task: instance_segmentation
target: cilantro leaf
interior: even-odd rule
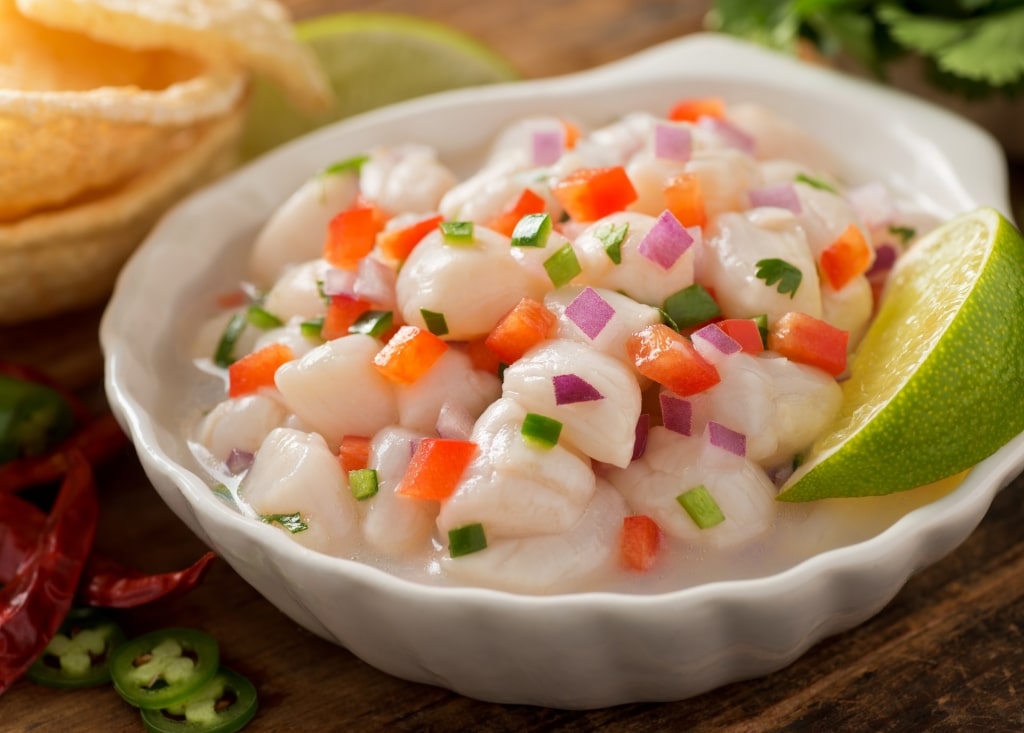
[[[906,244],[916,235],[916,231],[913,227],[904,226],[890,225],[888,228],[889,233],[900,238],[902,244]]]
[[[803,183],[817,189],[829,192],[834,194],[838,193],[833,186],[821,179],[813,177],[802,172],[795,175],[795,182]]]
[[[765,280],[765,284],[770,287],[777,284],[778,293],[784,294],[788,293],[791,299],[795,297],[796,292],[802,280],[802,274],[801,270],[788,262],[778,258],[761,259],[756,264],[757,269],[756,278]]]
[[[986,22],[973,25],[974,31],[963,39],[941,50],[936,61],[940,69],[968,79],[986,82],[994,86],[1003,86],[1017,81],[1024,77],[1024,6],[1011,11],[992,16]]]
[[[595,235],[604,246],[605,251],[614,264],[621,264],[621,246],[627,235],[629,227],[629,222],[612,223],[610,222],[602,225],[595,231]]]

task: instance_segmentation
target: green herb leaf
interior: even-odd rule
[[[474,523],[453,529],[448,532],[450,557],[454,558],[478,552],[487,547],[487,542],[483,527],[480,523]]]
[[[516,225],[513,231],[510,245],[520,247],[538,247],[543,248],[546,244],[552,228],[551,217],[546,213],[536,213],[523,216]]]
[[[378,493],[379,486],[377,470],[367,468],[365,469],[356,469],[348,472],[348,477],[351,491],[355,499],[362,501],[370,498]]]
[[[720,307],[708,291],[697,282],[668,297],[663,303],[662,312],[668,316],[670,326],[678,331],[707,322],[721,314]]]
[[[823,180],[813,177],[803,173],[798,173],[795,177],[795,181],[801,183],[811,186],[817,189],[826,191],[834,194],[838,194],[835,188]]]
[[[443,313],[431,311],[421,307],[420,313],[424,320],[427,329],[433,334],[437,336],[443,336],[449,333],[449,329],[447,325],[445,317]]]
[[[778,284],[777,289],[779,293],[784,294],[789,293],[792,300],[802,280],[802,271],[785,260],[777,258],[760,259],[756,264],[757,269],[756,277],[765,281],[768,287]]]
[[[449,221],[442,222],[439,226],[446,244],[462,245],[471,244],[474,240],[474,224],[470,221]]]
[[[328,166],[322,170],[320,175],[327,176],[339,175],[345,173],[350,172],[358,174],[361,170],[362,166],[370,159],[370,155],[362,154],[338,161]]]
[[[549,277],[556,288],[561,287],[568,283],[583,271],[571,244],[566,243],[545,260],[543,265]]]
[[[907,244],[916,234],[916,230],[912,227],[892,225],[888,227],[888,232],[900,238],[902,244]]]
[[[307,530],[309,527],[302,518],[299,512],[289,514],[273,514],[259,515],[262,522],[269,524],[277,524],[283,527],[293,534]]]
[[[213,361],[218,367],[227,368],[235,361],[234,352],[236,344],[247,324],[246,315],[237,312],[229,321],[219,341],[214,354]]]
[[[621,247],[628,233],[629,223],[627,222],[616,223],[608,222],[600,226],[595,230],[594,234],[602,244],[608,256],[616,265],[621,264]]]
[[[719,506],[704,485],[699,485],[677,496],[677,501],[700,529],[706,529],[717,525],[724,521],[725,517]]]
[[[380,338],[392,328],[393,322],[393,311],[371,310],[360,315],[352,325],[348,328],[349,333],[359,333],[368,335],[376,338]]]

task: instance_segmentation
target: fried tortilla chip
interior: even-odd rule
[[[203,59],[212,64],[230,63],[264,75],[281,86],[298,105],[314,111],[325,108],[331,100],[330,86],[310,50],[295,40],[287,10],[274,0],[91,0],[17,0],[18,7],[24,15],[49,26],[82,33],[94,39],[131,49],[171,49]]]
[[[179,131],[163,152],[146,170],[122,186],[102,196],[71,207],[36,214],[13,223],[0,225],[0,325],[14,324],[97,303],[108,297],[120,267],[162,214],[180,198],[225,171],[234,163],[238,140],[244,120],[244,105],[238,104],[234,110],[211,121]]]

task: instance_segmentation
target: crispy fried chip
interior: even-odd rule
[[[241,71],[221,69],[209,74],[204,63],[172,51],[160,50],[140,52],[121,49],[75,34],[47,28],[20,16],[11,0],[0,0],[0,221],[10,221],[39,210],[64,204],[87,193],[118,185],[149,163],[183,127],[225,113],[237,104],[245,88]]]
[[[233,110],[215,120],[179,131],[162,154],[143,173],[107,195],[63,209],[40,213],[14,223],[0,224],[0,325],[19,323],[100,302],[109,294],[120,267],[161,215],[183,196],[225,171],[233,164],[244,118],[244,104],[240,104]]]
[[[53,27],[84,33],[92,38],[126,48],[141,49],[163,48],[191,54],[215,64],[227,61],[265,75],[282,86],[298,105],[315,110],[325,108],[332,98],[329,84],[310,51],[294,39],[287,11],[275,0],[98,0],[17,0],[18,7],[24,15]]]

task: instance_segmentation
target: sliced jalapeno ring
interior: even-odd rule
[[[114,650],[126,639],[123,631],[110,619],[90,608],[71,609],[45,650],[26,672],[26,677],[36,683],[47,686],[67,689],[99,686],[110,681],[110,660]]]
[[[211,680],[219,666],[219,649],[216,641],[204,632],[188,628],[169,628],[151,632],[125,642],[116,649],[111,659],[111,678],[116,690],[126,702],[140,708],[159,709],[176,705],[188,699]]]
[[[244,727],[257,712],[258,704],[256,689],[248,679],[230,669],[221,667],[211,680],[201,689],[185,702],[163,709],[141,709],[141,717],[149,733],[234,733]]]

